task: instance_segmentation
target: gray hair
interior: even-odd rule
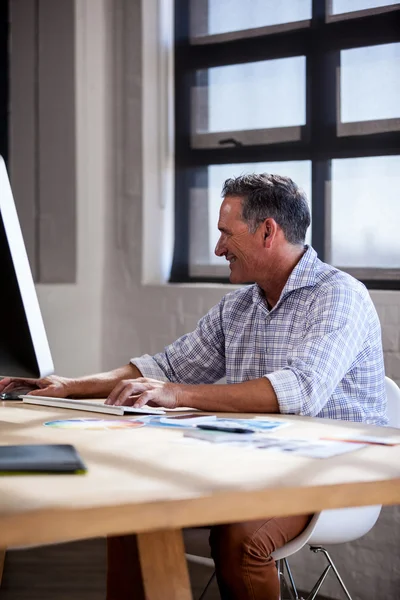
[[[248,224],[250,233],[254,233],[262,222],[268,218],[273,218],[281,228],[287,241],[293,245],[304,244],[306,233],[311,221],[309,206],[305,194],[289,177],[265,173],[259,174],[252,173],[225,180],[222,191],[222,197],[229,197],[236,196],[242,198],[242,220]]]

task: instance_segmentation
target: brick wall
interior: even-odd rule
[[[385,355],[385,366],[386,374],[393,379],[400,385],[400,292],[376,291],[371,291],[371,296],[376,308],[381,322],[383,347]]]

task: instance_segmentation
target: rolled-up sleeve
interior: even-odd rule
[[[311,304],[307,317],[306,332],[303,338],[289,349],[286,367],[264,376],[271,382],[277,397],[281,413],[308,416],[315,416],[321,412],[339,383],[357,359],[368,333],[368,323],[365,314],[363,297],[355,290],[341,287],[329,287],[321,291]]]
[[[147,355],[131,359],[131,363],[135,365],[141,372],[143,376],[171,382],[192,384],[213,383],[224,377],[226,369],[225,360],[225,340],[222,322],[222,315],[224,300],[223,298],[220,303],[212,308],[199,322],[194,332],[185,335],[164,349],[164,351],[153,356]]]

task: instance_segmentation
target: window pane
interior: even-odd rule
[[[395,118],[400,116],[400,43],[364,47],[341,51],[341,122],[349,122]]]
[[[190,4],[191,22],[191,36],[211,35],[281,24],[311,19],[311,0],[284,0],[280,2],[273,0],[207,0],[191,0]]]
[[[247,173],[261,173],[265,172],[289,176],[304,190],[311,204],[311,161],[292,161],[290,162],[279,162],[211,165],[204,169],[203,182],[200,177],[196,184],[196,188],[191,191],[190,264],[195,265],[221,265],[226,267],[226,273],[230,272],[224,258],[215,257],[214,251],[219,235],[217,227],[220,206],[222,201],[221,192],[224,183],[227,178],[234,177]],[[307,233],[306,243],[311,244],[311,226]]]
[[[306,124],[305,101],[305,77],[306,61],[304,56],[264,61],[211,68],[197,72],[195,92],[193,98],[194,132],[198,133],[238,131],[283,127]]]
[[[390,6],[398,4],[398,0],[351,0],[351,2],[348,0],[332,0],[332,14],[337,14],[351,12],[368,9],[380,7]]]
[[[400,217],[400,201],[399,197],[400,181],[400,156],[375,157],[332,160],[332,230],[332,261],[334,265],[345,267],[400,268],[400,237],[399,233]]]

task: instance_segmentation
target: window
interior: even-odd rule
[[[400,8],[398,3],[373,0],[356,0],[350,4],[343,0],[290,0],[280,3],[269,0],[175,0],[175,244],[171,281],[228,281],[228,271],[224,262],[214,256],[221,188],[226,178],[246,172],[272,172],[288,175],[305,190],[310,203],[312,223],[308,238],[322,259],[350,272],[372,288],[400,289],[400,249],[397,230],[400,220],[399,176],[400,158]]]
[[[301,56],[218,67],[196,71],[196,85],[193,91],[192,113],[193,117],[192,132],[192,147],[219,147],[227,131],[241,144],[252,144],[275,141],[272,130],[277,130],[284,139],[300,139],[301,128],[306,122],[306,68],[305,57]]]
[[[397,0],[351,0],[351,2],[348,0],[332,0],[332,4],[331,15],[342,15],[345,13],[352,13],[365,10],[378,8],[377,9],[391,10],[390,8],[399,4]]]
[[[340,120],[338,124],[338,135],[347,135],[400,130],[400,43],[392,43],[342,50],[340,54]]]
[[[209,0],[205,11],[205,0],[190,0],[190,35],[192,43],[209,43],[211,40],[215,41],[220,34],[227,34],[231,37],[247,37],[252,34],[257,35],[267,27],[289,25],[311,19],[311,0],[298,0],[279,3],[274,0]]]
[[[343,268],[362,269],[400,270],[400,238],[399,231],[400,219],[393,218],[399,214],[400,164],[400,155],[395,156],[386,156],[342,159],[332,160],[332,196],[331,227],[332,261]]]

